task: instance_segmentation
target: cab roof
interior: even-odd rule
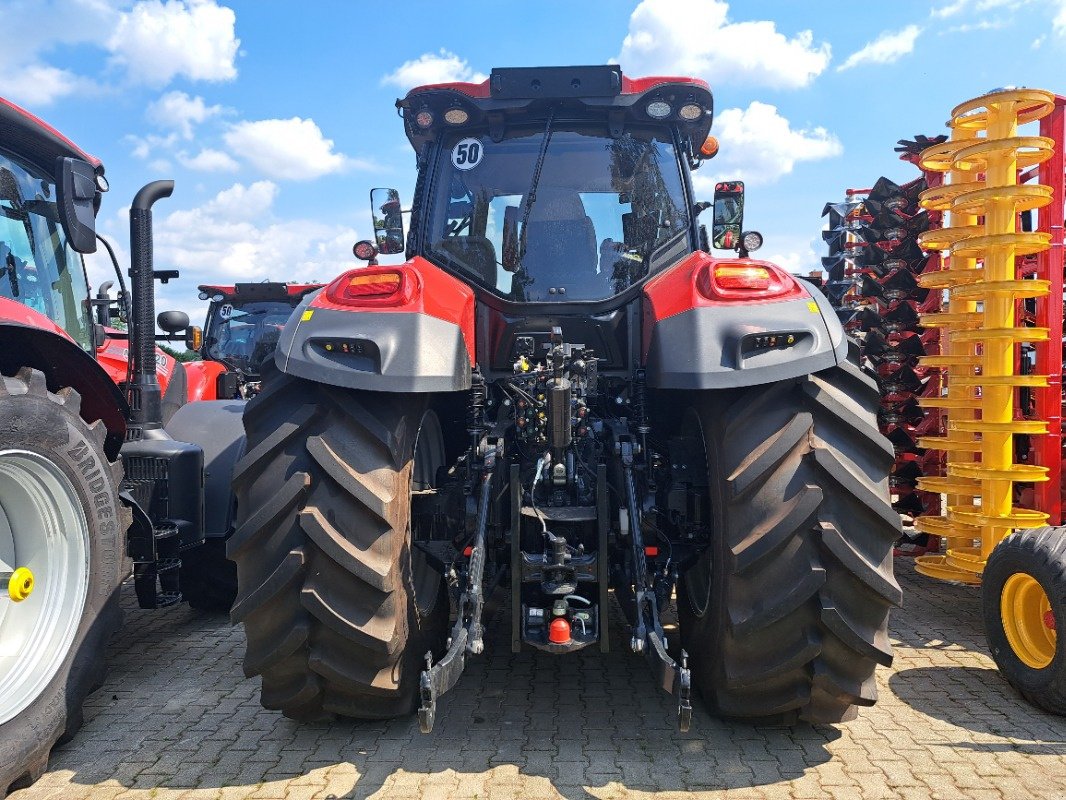
[[[50,174],[54,173],[56,158],[69,157],[84,160],[93,166],[97,174],[103,174],[104,168],[100,159],[84,151],[56,129],[29,112],[4,98],[0,98],[0,148],[22,157]]]
[[[306,294],[321,288],[325,284],[317,283],[288,283],[263,281],[256,283],[239,283],[231,285],[201,285],[197,288],[202,295],[208,295],[200,299],[209,299],[212,295],[221,294],[228,302],[285,301],[297,301]]]
[[[625,76],[617,64],[567,67],[494,68],[488,79],[480,83],[459,82],[424,85],[410,90],[396,105],[404,119],[407,136],[416,151],[446,128],[487,126],[493,139],[501,138],[507,124],[545,118],[548,108],[561,106],[582,116],[606,117],[613,133],[622,131],[627,121],[678,126],[698,146],[709,133],[713,116],[713,96],[707,82],[696,78],[659,76],[632,78]],[[647,114],[647,106],[657,100],[670,105],[670,114],[665,117],[652,117]],[[702,111],[695,119],[683,119],[677,113],[681,106],[697,104]],[[445,121],[444,115],[453,108],[467,113],[467,119],[452,126]],[[428,110],[433,118],[430,125],[418,125],[418,114]]]

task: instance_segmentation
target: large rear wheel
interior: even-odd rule
[[[879,396],[876,384],[851,361],[804,379],[703,395],[688,413],[685,434],[704,444],[713,522],[712,544],[679,583],[679,613],[683,642],[690,655],[695,685],[714,710],[723,716],[832,723],[852,717],[856,705],[872,705],[876,698],[874,667],[892,663],[887,627],[890,606],[901,604],[901,593],[892,572],[892,548],[901,526],[889,502],[888,473],[894,457],[891,446],[878,431],[875,417]]]
[[[5,579],[0,598],[0,797],[37,779],[45,770],[51,748],[61,737],[69,738],[81,726],[81,706],[87,694],[102,682],[104,674],[104,646],[121,619],[117,592],[126,571],[123,547],[125,513],[117,499],[122,466],[108,461],[103,448],[105,433],[103,423],[86,424],[79,414],[80,395],[68,388],[49,393],[43,373],[25,368],[15,377],[0,377],[0,573],[22,569],[19,585],[10,587]]]
[[[234,471],[238,518],[226,552],[237,565],[239,593],[231,617],[246,629],[245,674],[262,676],[262,704],[297,719],[315,719],[334,714],[358,718],[383,718],[409,713],[414,707],[423,655],[442,646],[450,612],[443,580],[412,546],[411,491],[431,488],[445,451],[439,423],[421,396],[337,389],[284,375],[270,362],[264,365],[262,390],[246,408],[247,453]]]

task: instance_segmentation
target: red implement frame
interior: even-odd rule
[[[1035,461],[1048,469],[1048,481],[1035,484],[1036,508],[1050,515],[1050,525],[1063,524],[1061,492],[1063,449],[1062,445],[1063,303],[1064,229],[1066,181],[1066,162],[1063,157],[1066,146],[1066,98],[1057,95],[1054,111],[1040,121],[1040,135],[1053,139],[1055,144],[1053,157],[1040,166],[1038,182],[1053,188],[1052,202],[1038,211],[1038,230],[1051,232],[1051,247],[1037,255],[1037,277],[1051,282],[1049,294],[1036,300],[1036,325],[1049,329],[1048,341],[1035,344],[1035,374],[1049,375],[1049,387],[1035,391],[1035,418],[1048,421],[1048,434],[1035,437]]]

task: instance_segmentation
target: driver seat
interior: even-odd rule
[[[541,301],[575,299],[600,299],[611,294],[606,277],[597,273],[598,257],[594,224],[586,213],[579,194],[571,190],[544,189],[539,191],[530,213],[522,263],[527,274],[532,280],[536,298]]]

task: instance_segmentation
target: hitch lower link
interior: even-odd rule
[[[635,618],[630,645],[632,652],[645,655],[654,671],[658,685],[678,700],[678,724],[680,732],[686,732],[690,729],[692,713],[691,696],[691,673],[687,666],[687,653],[682,649],[679,664],[670,656],[667,650],[665,634],[660,619],[656,590],[649,584],[645,549],[640,522],[640,511],[633,474],[635,446],[631,439],[625,437],[618,443],[623,467],[635,582]]]
[[[422,671],[420,681],[420,707],[418,711],[420,732],[431,733],[435,723],[436,705],[438,697],[453,688],[464,670],[467,655],[480,655],[484,649],[484,631],[481,621],[484,604],[483,576],[486,558],[486,533],[493,476],[498,454],[498,446],[486,445],[483,458],[474,541],[469,561],[466,584],[458,602],[458,615],[449,637],[446,653],[437,664],[433,662],[432,651],[425,654],[426,668]]]

